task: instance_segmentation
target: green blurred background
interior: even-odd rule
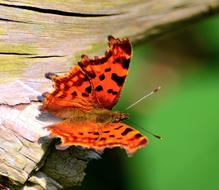
[[[90,162],[86,171],[87,174],[82,186],[71,189],[90,190],[135,190],[169,190],[173,189],[182,190],[212,190],[219,189],[219,74],[219,16],[214,16],[201,22],[185,27],[181,30],[175,31],[150,42],[142,42],[134,46],[134,55],[127,80],[120,101],[115,110],[122,110],[133,102],[158,86],[162,87],[160,92],[142,102],[129,110],[130,117],[130,121],[146,129],[162,136],[164,140],[159,140],[141,130],[137,127],[144,134],[149,137],[150,141],[148,147],[140,150],[132,157],[128,158],[125,151],[118,149],[106,150],[101,160],[93,161]]]

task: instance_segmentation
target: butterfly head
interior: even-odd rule
[[[121,121],[129,118],[129,115],[127,113],[117,112],[116,111],[115,118],[115,122],[120,122]]]

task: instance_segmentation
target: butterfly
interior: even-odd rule
[[[43,104],[40,110],[49,112],[63,119],[63,121],[57,123],[46,127],[51,133],[52,137],[57,137],[61,139],[61,143],[56,148],[64,149],[70,146],[79,146],[95,150],[101,152],[106,148],[120,147],[126,149],[128,155],[132,155],[136,150],[147,145],[148,139],[137,130],[122,122],[123,120],[128,119],[128,114],[111,110],[118,101],[127,75],[131,57],[132,57],[132,46],[128,38],[121,39],[108,36],[108,43],[109,47],[104,56],[98,57],[96,56],[92,59],[85,55],[81,55],[81,60],[71,68],[69,72],[63,75],[59,76],[53,73],[46,73],[45,77],[52,80],[54,89],[51,93],[45,93]]]

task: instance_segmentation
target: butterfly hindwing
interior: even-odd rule
[[[106,52],[104,56],[100,57],[95,57],[94,59],[90,59],[83,54],[81,62],[79,64],[83,70],[88,76],[90,78],[91,84],[93,88],[93,95],[96,102],[97,107],[102,108],[111,109],[117,102],[124,84],[127,75],[132,52],[132,48],[130,43],[128,39],[121,40],[117,38],[117,39],[111,36],[108,37],[109,43],[109,48]]]
[[[102,151],[106,148],[120,147],[125,149],[129,155],[133,154],[136,150],[146,145],[148,141],[146,137],[142,135],[139,131],[121,122],[117,123],[111,123],[107,124],[91,122],[92,121],[72,122],[67,120],[50,126],[48,126],[53,136],[61,138],[61,142],[60,147],[76,146],[80,146],[94,149],[98,151]]]

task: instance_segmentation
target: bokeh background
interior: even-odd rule
[[[219,16],[215,16],[194,24],[190,25],[149,42],[143,42],[139,43],[134,46],[134,55],[127,80],[120,101],[115,110],[122,110],[150,91],[159,86],[163,87],[160,92],[140,103],[128,111],[130,115],[130,121],[150,131],[162,136],[164,140],[159,140],[148,134],[140,128],[134,126],[144,134],[149,137],[150,141],[148,147],[140,150],[132,157],[128,158],[125,151],[118,149],[106,150],[101,160],[93,161],[90,162],[86,171],[87,174],[81,187],[75,187],[70,189],[91,190],[169,190],[173,189],[182,190],[214,190],[219,189]]]

